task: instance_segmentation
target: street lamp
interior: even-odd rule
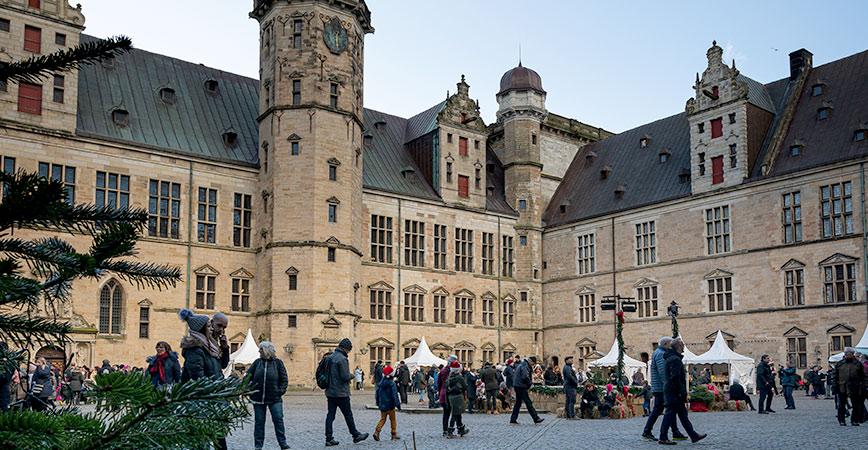
[[[667,309],[667,315],[671,316],[673,338],[677,338],[679,335],[677,320],[678,313],[678,304],[673,300]]]
[[[625,348],[622,334],[624,321],[623,314],[626,312],[633,312],[637,311],[637,304],[632,297],[622,297],[618,294],[614,295],[604,296],[600,303],[601,310],[611,310],[615,311],[615,324],[616,338],[618,345],[617,378],[617,384],[620,390],[623,386],[623,370],[624,366],[623,361]]]

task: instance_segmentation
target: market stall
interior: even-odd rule
[[[734,378],[738,379],[747,392],[753,392],[755,385],[754,369],[755,365],[753,358],[738,354],[729,348],[720,330],[718,330],[717,335],[711,348],[706,352],[693,358],[689,365],[698,366],[705,366],[711,371],[712,383],[720,389],[727,390],[732,383]]]
[[[229,363],[223,371],[224,377],[229,377],[238,364],[244,366],[252,364],[255,360],[259,358],[259,352],[258,345],[252,335],[252,332],[249,328],[247,335],[241,347],[235,352],[230,355]]]
[[[404,361],[411,373],[418,367],[425,367],[446,365],[447,361],[435,356],[430,350],[427,344],[424,336],[423,336],[415,353],[408,358],[404,359]]]
[[[612,346],[609,352],[604,356],[587,364],[590,369],[617,367],[618,363],[618,348],[617,341],[615,341]],[[630,380],[635,370],[641,370],[648,380],[647,368],[647,364],[628,356],[625,352],[623,356],[624,373]]]

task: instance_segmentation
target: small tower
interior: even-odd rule
[[[480,209],[485,209],[487,192],[486,155],[485,145],[488,135],[487,127],[482,120],[478,103],[469,96],[469,85],[465,80],[465,76],[461,74],[461,78],[457,85],[457,92],[448,97],[437,117],[437,123],[439,127],[439,151],[443,156],[440,160],[439,179],[440,193],[444,201]]]

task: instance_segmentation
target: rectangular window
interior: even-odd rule
[[[24,50],[38,54],[41,53],[41,29],[39,28],[28,25],[25,25],[24,42]]]
[[[592,233],[577,237],[577,256],[578,274],[581,275],[595,272],[595,235]]]
[[[728,115],[729,119],[729,123],[731,124],[735,124],[736,122],[736,113],[731,113]]]
[[[303,25],[303,20],[293,20],[293,48],[302,48],[302,34],[301,36]]]
[[[455,231],[455,270],[463,272],[473,272],[473,231],[471,230],[456,228]]]
[[[7,32],[11,31],[10,30],[10,21],[7,19],[0,19],[0,31]]]
[[[331,247],[327,249],[327,261],[330,262],[335,262],[336,260],[336,249],[333,247]]]
[[[648,317],[654,317],[658,316],[658,286],[645,286],[637,289],[638,311],[639,318]]]
[[[332,181],[336,181],[336,176],[337,166],[333,165],[329,165],[329,180]]]
[[[475,170],[475,188],[480,190],[481,186],[481,179],[482,181],[481,173],[481,169],[477,168]]]
[[[62,46],[66,46],[66,35],[61,33],[56,33],[55,36],[55,44],[58,45]]]
[[[391,291],[377,290],[370,290],[370,315],[371,319],[382,320],[392,320],[391,311]]]
[[[150,307],[140,307],[139,330],[139,337],[145,339],[149,338],[149,327]]]
[[[64,103],[64,86],[65,80],[64,76],[58,75],[53,75],[53,83],[54,87],[53,94],[53,101],[57,103]]]
[[[723,119],[719,118],[711,121],[711,136],[712,138],[716,138],[722,136],[722,120]]]
[[[465,296],[457,296],[455,299],[455,324],[473,324],[473,298]]]
[[[196,293],[195,304],[197,309],[207,309],[211,310],[215,309],[215,290],[216,277],[212,275],[196,275]]]
[[[821,215],[823,227],[823,237],[831,237],[854,233],[854,227],[852,214],[853,208],[852,201],[851,182],[847,181],[821,187]]]
[[[424,298],[423,294],[415,293],[408,293],[404,292],[404,320],[414,322],[424,322]]]
[[[177,239],[179,238],[180,210],[180,184],[166,181],[150,180],[149,185],[149,221],[148,228],[149,236]]]
[[[527,291],[524,291],[520,292],[520,299],[523,303],[524,302],[528,301],[528,293]]]
[[[289,274],[288,276],[289,290],[297,290],[297,286],[298,282],[297,274]]]
[[[252,196],[248,194],[235,193],[233,207],[233,246],[248,248],[251,246],[251,236]]]
[[[97,171],[96,176],[95,205],[100,206],[107,206],[113,208],[127,208],[129,205],[130,177],[127,175],[123,175],[107,172]]]
[[[15,163],[16,161],[14,157],[6,157],[0,156],[0,162],[2,162],[2,172],[9,174],[15,174]],[[6,186],[2,186],[4,195],[7,191]]]
[[[330,86],[330,107],[336,109],[338,108],[338,84],[336,83],[331,83]]]
[[[805,301],[804,292],[804,274],[802,269],[785,270],[785,305],[788,306],[804,305]]]
[[[462,175],[458,175],[458,195],[461,197],[469,197],[469,177]]]
[[[297,316],[295,315],[288,315],[288,328],[297,328]]]
[[[520,241],[520,245],[522,246],[526,246],[527,244],[527,236],[523,235],[521,235],[520,237],[519,235]]]
[[[371,230],[370,241],[371,251],[370,253],[371,261],[392,264],[392,232],[392,218],[378,215],[371,215]]]
[[[41,0],[28,0],[28,6],[34,8],[39,9],[40,7]]]
[[[531,139],[532,137],[532,145],[536,145],[537,143],[537,138],[536,134],[532,134]]]
[[[782,217],[785,243],[802,242],[802,221],[801,212],[800,191],[791,193],[783,194],[782,199],[783,206]]]
[[[823,266],[824,298],[825,303],[834,303],[856,301],[857,297],[855,279],[855,263],[842,263]]]
[[[795,367],[799,369],[807,369],[807,356],[806,337],[795,337],[793,338],[787,338],[787,358],[788,362],[792,362]]]
[[[438,294],[434,294],[434,323],[446,323],[445,316],[446,318],[446,303],[447,299],[446,295]]]
[[[468,156],[468,139],[464,137],[459,137],[459,155],[464,156]]]
[[[301,80],[292,80],[292,93],[293,105],[301,105]]]
[[[841,335],[837,336],[831,336],[831,348],[832,352],[842,352],[848,347],[852,347],[852,336],[848,335]]]
[[[724,182],[723,161],[723,157],[721,156],[711,158],[712,166],[712,184],[718,184]]]
[[[452,180],[452,163],[447,161],[446,164],[446,182],[451,184]]]
[[[526,210],[527,204],[526,200],[522,199],[523,200],[519,200],[519,210],[521,211]]]
[[[405,253],[404,251],[405,260],[404,264],[408,266],[424,267],[425,263],[425,223],[407,219],[405,222],[404,237]]]
[[[452,143],[453,140],[452,135],[451,133],[447,133],[447,143]]]
[[[482,274],[489,275],[493,275],[494,253],[493,251],[494,247],[494,234],[483,232],[482,235],[482,250],[481,254],[482,260]]]
[[[736,168],[737,166],[737,144],[732,144],[729,146],[730,152],[730,168]]]
[[[728,311],[733,309],[732,306],[732,284],[731,277],[720,277],[722,278],[707,279],[708,287],[708,303],[710,312]]]
[[[650,221],[636,224],[636,247],[637,265],[643,265],[652,264],[657,262],[656,253],[656,234],[655,221]]]
[[[444,225],[434,224],[434,269],[446,269],[447,267],[446,261],[447,253],[447,245],[446,226]]]
[[[337,209],[337,205],[333,204],[329,204],[328,207],[328,221],[334,223],[336,222]]]
[[[704,133],[704,123],[698,123],[697,126],[697,132],[700,134]]]
[[[18,102],[18,111],[36,115],[41,115],[42,99],[42,86],[28,83],[22,83],[19,83]]]
[[[704,176],[706,172],[705,169],[705,153],[699,153],[698,156],[699,164],[698,169],[699,167],[699,174],[700,176]]]
[[[493,349],[489,349],[483,348],[482,351],[482,358],[483,362],[494,363],[494,351]]]
[[[512,236],[502,235],[502,252],[501,256],[502,260],[502,271],[501,275],[504,277],[513,277],[514,267],[514,237]]]
[[[245,278],[232,278],[232,290],[231,307],[232,311],[237,311],[250,312],[249,300],[250,296],[249,284],[250,280]]]
[[[463,366],[467,366],[467,364],[473,361],[473,355],[474,351],[471,349],[457,349],[455,352],[459,363]]]
[[[705,212],[707,254],[711,255],[720,253],[729,252],[731,248],[729,206],[722,206],[706,209]]]
[[[75,203],[76,168],[71,166],[66,166],[58,164],[51,164],[43,162],[38,163],[38,175],[44,178],[62,182],[66,192],[66,203]]]
[[[479,149],[479,142],[480,144],[479,140],[474,140],[474,149],[477,150]]]
[[[299,142],[296,141],[291,143],[291,155],[298,155],[299,153]]]
[[[512,297],[508,297],[502,301],[502,326],[508,328],[514,328],[515,305],[515,301]]]
[[[197,238],[198,242],[209,243],[216,243],[216,226],[217,196],[217,190],[201,187],[198,190],[197,217],[198,215],[197,234]]]
[[[579,306],[578,310],[579,314],[579,323],[590,323],[596,321],[596,316],[595,293],[588,293],[578,295]]]
[[[488,297],[484,297],[481,299],[482,303],[482,326],[496,326],[495,322],[494,309],[495,298]]]

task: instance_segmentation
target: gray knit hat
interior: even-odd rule
[[[194,331],[201,331],[203,327],[209,323],[210,319],[207,315],[196,315],[192,310],[184,308],[180,310],[178,314],[180,319],[186,322],[190,329]]]

